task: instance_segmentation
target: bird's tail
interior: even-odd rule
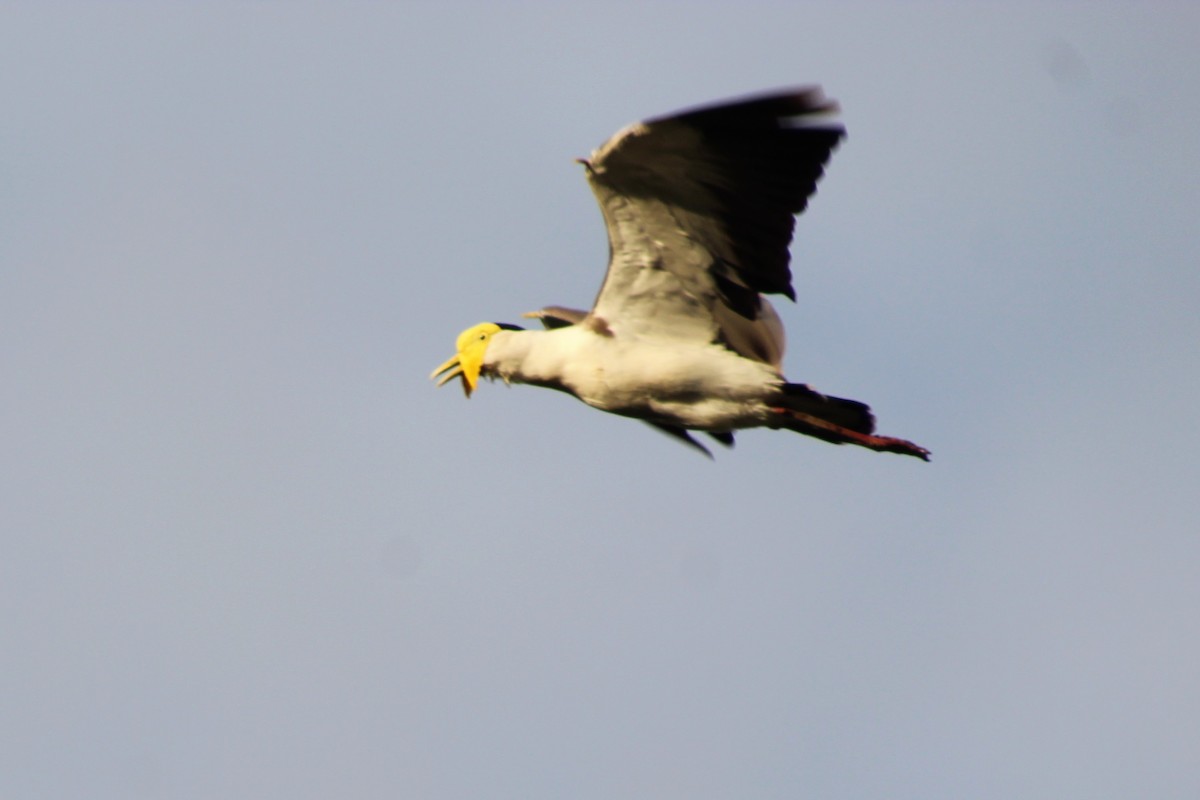
[[[911,442],[897,438],[874,435],[875,421],[868,405],[857,401],[824,395],[803,384],[783,384],[773,409],[771,428],[784,428],[836,444],[854,444],[878,451],[906,454],[928,461],[929,451]]]

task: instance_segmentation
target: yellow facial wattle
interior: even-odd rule
[[[456,377],[461,376],[464,393],[469,398],[477,385],[490,337],[502,329],[498,324],[488,322],[476,325],[462,332],[455,341],[458,353],[434,370],[430,377],[438,380],[439,387]]]

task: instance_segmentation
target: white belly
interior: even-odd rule
[[[783,380],[772,366],[751,360],[718,345],[665,341],[627,340],[596,333],[580,325],[549,331],[518,331],[508,335],[496,334],[488,348],[485,364],[486,374],[511,382],[534,384],[568,391],[589,405],[608,412],[686,428],[723,431],[766,424],[769,401]]]
[[[564,365],[563,380],[573,393],[590,406],[613,413],[697,429],[727,430],[760,424],[766,413],[765,398],[781,380],[771,366],[748,360],[720,346],[632,343],[624,343],[605,338]]]

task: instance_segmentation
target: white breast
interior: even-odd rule
[[[771,366],[746,359],[718,345],[673,341],[628,340],[599,334],[578,326],[507,339],[504,351],[495,353],[497,375],[509,381],[546,385],[556,383],[593,407],[614,413],[693,428],[722,430],[760,422],[766,410],[763,400],[782,380]],[[517,347],[509,346],[518,338],[522,339]],[[494,357],[489,347],[489,362]]]

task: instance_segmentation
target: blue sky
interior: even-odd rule
[[[6,797],[1194,798],[1200,790],[1200,517],[1198,451],[1200,131],[1200,14],[1192,4],[515,4],[16,4],[0,10],[0,367],[7,378],[0,399],[0,794]],[[812,82],[840,101],[848,134],[796,233],[796,304],[777,304],[789,331],[788,377],[873,404],[882,430],[932,448],[931,465],[762,430],[710,462],[644,427],[530,387],[484,386],[471,402],[426,380],[463,328],[553,303],[587,306],[600,282],[607,252],[600,217],[574,159],[639,117],[748,92]]]

